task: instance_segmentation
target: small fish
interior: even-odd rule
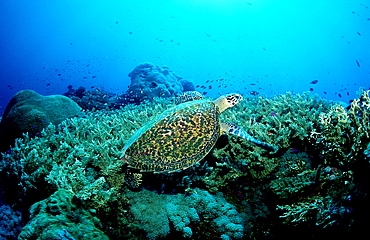
[[[341,98],[343,96],[340,94],[337,95]]]
[[[314,80],[310,83],[313,84],[317,84],[318,82],[318,80]]]
[[[292,148],[289,150],[291,153],[298,153],[300,151],[298,149]]]
[[[308,89],[311,91],[314,91],[314,89],[312,88]]]
[[[92,76],[92,78],[96,78],[98,76]]]
[[[360,62],[359,64],[358,60],[356,60],[357,66],[360,67]]]
[[[272,130],[270,131],[268,131],[267,134],[270,135],[277,134]]]
[[[270,113],[271,116],[276,116],[278,115],[274,113]]]
[[[361,33],[357,32],[358,35],[361,36]]]

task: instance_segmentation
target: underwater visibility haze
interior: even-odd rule
[[[303,0],[299,1],[279,0],[99,0],[81,1],[2,0],[0,6],[0,151],[0,239],[282,239],[354,236],[365,231],[369,212],[370,128],[370,2],[362,0]]]

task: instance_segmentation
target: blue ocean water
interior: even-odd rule
[[[32,89],[43,95],[65,93],[68,85],[100,88],[117,93],[125,92],[131,80],[127,75],[140,62],[151,62],[160,66],[166,65],[177,74],[199,85],[213,85],[206,93],[210,96],[237,91],[247,94],[253,91],[270,96],[288,91],[300,93],[309,90],[326,98],[347,102],[355,97],[359,87],[370,88],[370,66],[370,3],[363,0],[303,0],[299,1],[275,0],[118,0],[61,1],[20,0],[15,1],[3,0],[0,4],[0,113],[13,95],[22,89]]]

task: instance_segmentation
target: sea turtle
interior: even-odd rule
[[[270,150],[276,151],[275,147],[271,145],[257,140],[244,131],[244,130],[232,123],[221,123],[219,119],[220,114],[225,110],[238,104],[244,98],[239,94],[233,93],[222,96],[213,101],[204,99],[200,92],[187,92],[176,100],[177,105],[165,111],[148,122],[135,133],[129,140],[123,149],[122,160],[129,168],[137,169],[141,172],[172,172],[185,169],[201,161],[211,150],[219,137],[223,132],[236,135]],[[136,173],[136,177],[141,174]]]

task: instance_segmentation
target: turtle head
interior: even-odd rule
[[[215,104],[219,107],[220,111],[221,112],[222,112],[227,109],[233,107],[244,99],[243,98],[240,94],[235,93],[231,93],[226,95],[221,96],[214,101]]]

